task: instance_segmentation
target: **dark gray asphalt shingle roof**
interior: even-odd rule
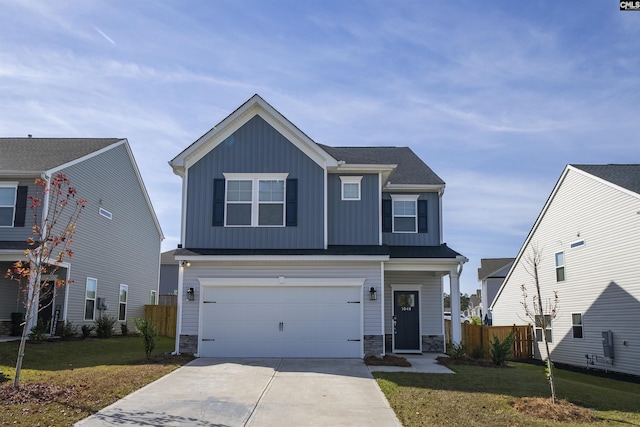
[[[481,265],[478,269],[478,280],[482,280],[488,277],[492,274],[497,272],[507,266],[512,264],[516,258],[485,258],[481,260]],[[504,276],[500,277],[506,277],[506,271]]]
[[[387,164],[397,164],[397,168],[390,177],[389,181],[393,184],[439,185],[444,185],[444,181],[437,175],[408,147],[335,147],[317,144],[329,154],[337,160],[342,161],[348,164],[370,164],[374,165]]]
[[[123,138],[0,138],[0,170],[19,171],[43,171],[72,161],[121,141]]]
[[[610,182],[633,192],[640,194],[640,164],[617,164],[595,165],[574,165],[571,166]]]

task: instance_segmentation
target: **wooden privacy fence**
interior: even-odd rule
[[[145,319],[150,321],[155,325],[159,335],[171,337],[175,338],[176,334],[177,305],[145,305]]]
[[[494,335],[502,342],[511,332],[514,332],[514,346],[512,360],[533,358],[533,333],[531,325],[493,326],[474,325],[467,323],[461,323],[461,336],[462,342],[466,347],[467,354],[470,355],[478,348],[482,348],[482,354],[485,359],[489,359],[490,355],[489,351],[491,342]],[[445,336],[446,342],[451,342],[451,320],[445,320]]]

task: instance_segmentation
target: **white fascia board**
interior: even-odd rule
[[[344,163],[342,164],[338,164],[337,166],[329,168],[329,171],[333,173],[370,173],[391,172],[397,168],[397,164],[348,164]]]
[[[259,96],[259,95],[255,95],[240,107],[202,136],[177,156],[169,162],[176,174],[182,176],[187,169],[224,141],[238,129],[256,115],[259,115],[268,123],[322,168],[330,166],[337,166],[337,160],[332,157],[292,123]]]
[[[23,250],[0,250],[0,262],[4,261],[5,263],[6,261],[13,262],[22,260],[26,260],[25,251]]]
[[[448,272],[457,267],[463,261],[457,258],[434,258],[430,259],[418,258],[392,258],[385,265],[385,271],[435,271]]]
[[[124,138],[113,144],[79,158],[56,167],[45,171],[45,173],[49,178],[55,173],[69,167],[80,163],[122,145],[124,145],[133,169],[144,197],[159,235],[161,242],[165,238],[160,225],[143,180],[136,162],[127,139]]]
[[[223,278],[199,277],[197,279],[201,286],[207,286],[258,287],[284,287],[288,286],[323,287],[362,287],[366,279],[364,278],[302,278],[279,276],[280,277],[258,278],[237,278],[239,277]]]
[[[437,192],[442,195],[444,193],[445,185],[443,184],[434,185],[418,184],[398,184],[388,183],[384,186],[384,190],[389,191],[408,191],[433,192]]]
[[[17,171],[9,170],[2,170],[0,173],[0,177],[23,178],[34,178],[41,177],[42,171],[25,171],[21,170]]]
[[[368,261],[372,262],[389,261],[389,255],[302,255],[298,256],[294,255],[178,255],[175,257],[177,261],[195,261],[234,262],[257,262],[270,261],[289,262],[307,262],[311,261],[320,262],[335,262]]]

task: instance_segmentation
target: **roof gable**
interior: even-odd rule
[[[254,117],[258,115],[293,144],[320,166],[324,168],[331,166],[337,166],[337,161],[281,114],[259,96],[256,94],[241,106],[184,150],[169,162],[176,174],[183,176],[185,171],[217,146],[222,143],[237,130]]]
[[[481,261],[481,265],[478,269],[478,280],[482,280],[491,277],[500,277],[504,278],[508,272],[508,268],[513,264],[515,258],[482,258]]]
[[[606,165],[569,165],[569,166],[587,173],[615,185],[640,195],[640,164],[608,164]]]

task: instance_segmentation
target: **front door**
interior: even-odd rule
[[[420,320],[418,291],[393,291],[394,301],[394,352],[420,352],[421,348],[420,343]]]

